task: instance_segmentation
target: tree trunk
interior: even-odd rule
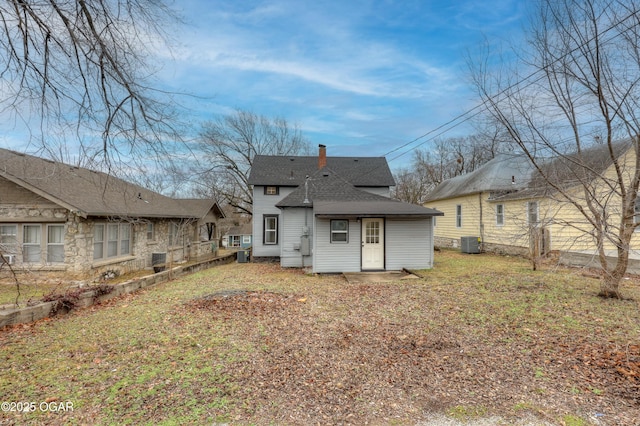
[[[610,270],[605,269],[605,274],[601,282],[599,296],[603,298],[610,298],[621,299],[623,298],[619,288],[620,282],[624,276],[628,266],[628,251],[624,250],[618,250],[618,258],[614,268]]]

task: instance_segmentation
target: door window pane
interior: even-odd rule
[[[380,222],[368,222],[366,225],[366,233],[365,240],[367,244],[379,244],[380,240]]]

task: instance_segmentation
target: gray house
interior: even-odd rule
[[[433,267],[433,217],[443,215],[439,211],[391,199],[390,188],[395,182],[384,157],[326,157],[326,147],[320,144],[318,156],[255,156],[248,183],[253,185],[253,257],[278,257],[283,267],[312,267],[313,272],[325,273],[415,269],[425,269]]]
[[[75,275],[97,276],[106,271],[130,272],[152,266],[155,254],[165,258],[167,262],[179,262],[211,254],[213,241],[218,238],[215,223],[225,215],[214,200],[182,200],[174,199],[104,173],[49,160],[0,148],[0,267],[8,263],[15,270],[27,270],[33,272],[62,272]]]
[[[246,249],[252,247],[252,227],[251,223],[245,223],[240,225],[231,227],[222,237],[222,243],[223,247],[231,249],[235,248]]]

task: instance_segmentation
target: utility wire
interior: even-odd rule
[[[443,129],[444,130],[392,158],[390,161],[397,159],[440,136],[475,117],[486,110],[488,108],[485,101],[462,113],[445,123],[406,143],[390,151],[383,155],[385,157],[406,147]],[[523,78],[503,89],[491,98],[498,102],[502,96],[509,92],[516,87],[526,88],[545,78],[544,74],[522,86],[522,84],[545,70],[548,66],[556,63],[590,43],[596,39],[596,37],[601,37],[632,18],[637,16],[640,11],[634,10],[625,17],[607,28],[598,34],[593,36],[563,55],[557,58],[543,68],[535,70]],[[608,42],[619,36],[619,33],[606,40],[602,41],[602,43]],[[637,22],[631,26],[634,27],[639,24]]]

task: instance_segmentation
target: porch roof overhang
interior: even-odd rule
[[[399,219],[421,219],[436,216],[443,216],[444,214],[437,210],[389,199],[388,201],[353,201],[349,202],[341,201],[314,201],[313,206],[314,216],[321,218],[334,218],[338,217],[345,218],[384,217],[391,217]]]

